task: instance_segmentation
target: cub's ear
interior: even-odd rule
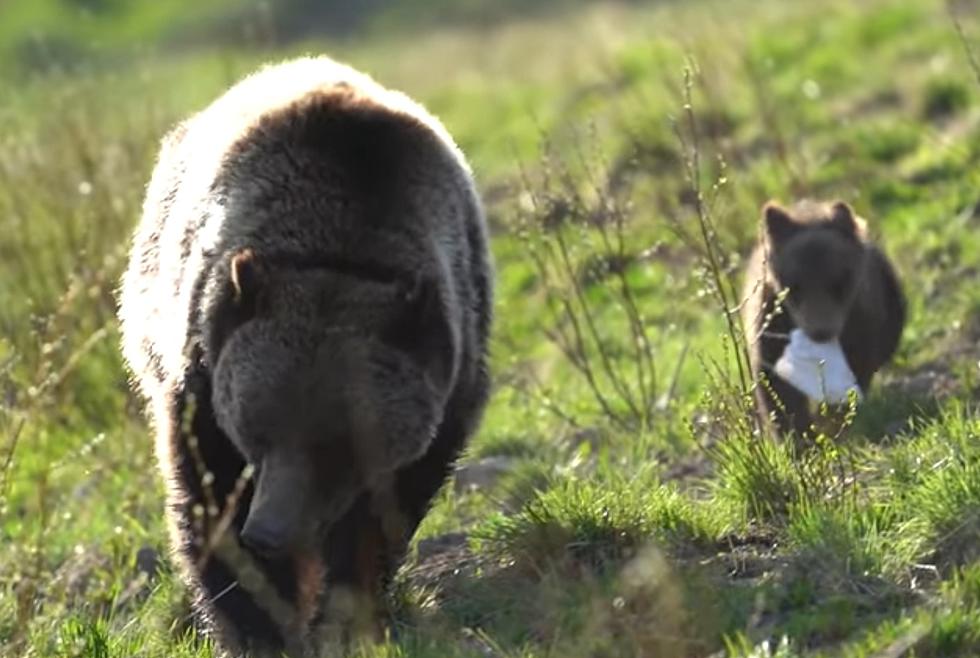
[[[452,377],[452,368],[455,360],[456,342],[451,326],[447,307],[443,301],[438,280],[417,272],[411,279],[397,286],[397,296],[395,311],[384,332],[383,340],[415,357],[438,391],[447,391]]]
[[[248,306],[254,303],[256,297],[265,280],[265,270],[261,260],[252,249],[246,248],[237,252],[231,257],[230,266],[230,279],[233,291],[233,298],[236,304],[243,306]]]
[[[830,222],[832,226],[847,236],[858,238],[863,236],[866,229],[864,221],[856,216],[850,205],[842,201],[837,201],[830,206]]]
[[[763,206],[762,213],[764,219],[766,234],[772,244],[779,244],[783,243],[795,234],[799,227],[787,210],[774,201],[769,201]]]

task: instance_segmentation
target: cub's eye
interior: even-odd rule
[[[830,291],[835,298],[842,299],[846,294],[848,290],[849,280],[844,278],[835,281],[831,284]]]

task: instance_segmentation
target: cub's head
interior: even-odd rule
[[[351,505],[359,493],[381,477],[424,453],[442,419],[443,408],[451,383],[455,344],[436,283],[420,276],[406,282],[370,280],[323,267],[299,267],[265,262],[248,250],[235,255],[229,264],[228,314],[233,320],[212,343],[219,347],[213,374],[213,404],[219,425],[255,469],[254,491],[241,539],[254,550],[271,555],[312,546]]]
[[[795,324],[816,342],[826,342],[837,338],[842,331],[858,288],[865,264],[865,224],[846,203],[818,204],[802,204],[788,210],[771,201],[762,208],[770,270],[779,290],[788,290],[784,304]]]

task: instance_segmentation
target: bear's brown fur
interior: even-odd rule
[[[789,332],[798,327],[817,343],[839,338],[848,363],[863,393],[867,392],[874,374],[889,360],[897,349],[905,321],[906,305],[899,281],[886,255],[868,239],[865,223],[846,203],[801,202],[788,210],[771,201],[763,209],[763,234],[749,261],[745,282],[743,321],[749,343],[752,370],[757,380],[763,374],[765,380],[756,387],[757,406],[764,419],[774,418],[780,433],[795,432],[800,438],[807,434],[813,421],[808,400],[802,393],[776,375],[772,369],[787,345]]]
[[[376,628],[376,606],[383,587],[469,435],[475,431],[488,395],[487,344],[491,318],[493,276],[482,209],[466,162],[440,123],[411,100],[328,58],[306,58],[266,68],[242,81],[166,137],[147,194],[119,301],[124,355],[150,407],[161,468],[166,478],[173,543],[196,597],[199,616],[229,651],[316,653],[325,628],[339,625],[345,634],[358,619]]]

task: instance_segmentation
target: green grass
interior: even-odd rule
[[[408,3],[370,17],[368,35],[329,42],[185,47],[179,56],[161,58],[152,52],[241,6],[225,0],[196,6],[120,4],[109,14],[81,17],[65,3],[9,3],[0,10],[0,53],[22,53],[26,25],[81,53],[69,71],[32,73],[21,63],[0,65],[0,400],[0,656],[209,656],[213,652],[189,630],[186,594],[168,559],[162,492],[149,437],[120,363],[113,295],[159,139],[167,127],[263,60],[323,49],[418,97],[442,117],[472,161],[492,220],[499,293],[493,351],[496,393],[462,466],[506,459],[506,470],[477,490],[447,486],[417,533],[416,549],[391,592],[398,639],[362,652],[364,658],[606,656],[974,656],[980,652],[980,215],[980,84],[940,0],[817,2],[553,3],[525,13],[482,1],[454,5],[448,24],[431,22],[447,3]],[[764,200],[839,197],[853,203],[893,257],[906,285],[911,315],[901,348],[845,434],[799,447],[756,434],[738,384],[737,362],[713,277],[707,271],[692,182],[704,193],[721,280],[738,279]],[[149,578],[136,565],[141,548],[157,552],[161,565]],[[977,44],[980,15],[962,11],[963,32]],[[570,320],[587,318],[591,326],[576,343]],[[440,554],[429,545],[465,533]]]

